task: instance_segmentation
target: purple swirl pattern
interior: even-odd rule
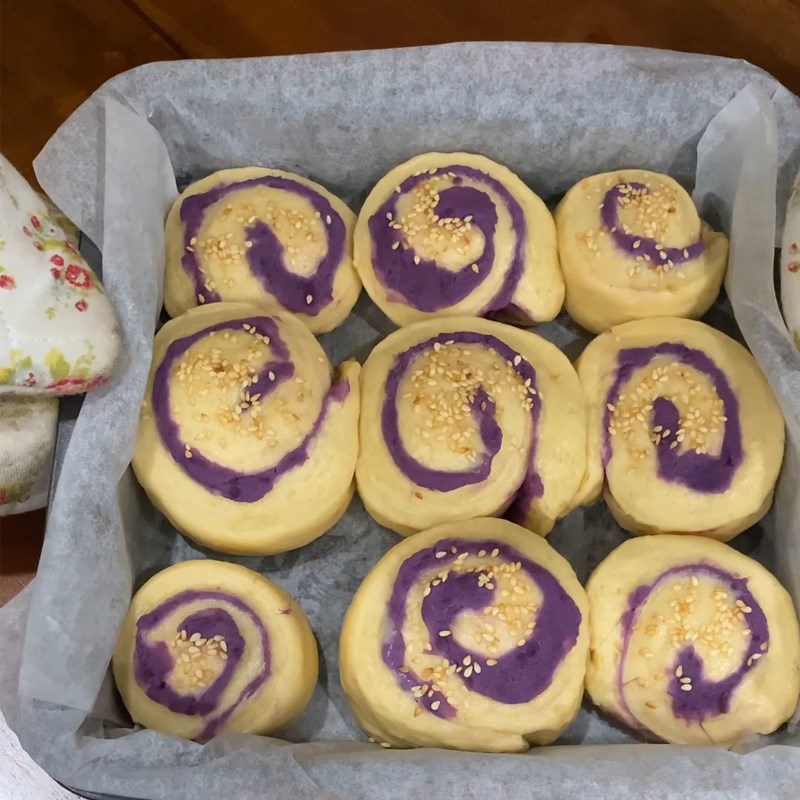
[[[182,267],[193,283],[195,296],[201,303],[221,301],[221,295],[214,289],[209,287],[194,245],[206,216],[215,204],[239,191],[262,186],[298,195],[309,202],[318,218],[324,222],[327,244],[322,257],[310,276],[302,276],[289,269],[285,249],[272,229],[264,220],[254,219],[244,227],[245,239],[250,243],[245,256],[249,269],[262,285],[283,307],[295,313],[317,316],[333,299],[333,283],[336,272],[345,255],[346,227],[344,221],[326,197],[304,183],[284,177],[271,175],[218,186],[205,192],[188,196],[182,202],[179,215],[183,225],[184,252],[181,258]]]
[[[687,366],[706,376],[722,403],[724,411],[724,430],[719,455],[713,455],[691,449],[681,450],[679,413],[674,403],[665,397],[656,397],[652,404],[652,425],[660,434],[656,445],[657,469],[660,479],[681,484],[697,492],[720,493],[728,489],[744,457],[738,401],[725,374],[705,352],[680,343],[666,342],[654,346],[622,349],[618,352],[614,378],[606,397],[603,415],[603,440],[602,463],[606,469],[614,456],[610,426],[612,413],[619,397],[626,391],[634,373],[648,365],[659,356],[668,356],[675,363]]]
[[[139,618],[137,622],[133,661],[135,681],[150,699],[174,713],[200,718],[203,726],[196,738],[197,742],[206,742],[218,734],[232,714],[266,683],[271,674],[269,636],[260,618],[246,602],[226,592],[187,590],[172,597]],[[199,658],[189,659],[189,652],[178,654],[166,641],[152,638],[152,632],[170,617],[179,613],[181,608],[199,603],[208,603],[206,608],[194,611],[178,622],[175,628],[176,642],[185,641],[189,648],[201,649],[191,642],[200,642],[201,647],[212,642],[205,655],[221,667],[210,682],[197,680],[195,689],[175,686],[184,655],[191,671],[196,669],[198,674],[213,671],[200,669],[197,665],[205,662]],[[255,675],[234,699],[223,706],[220,700],[245,658],[258,658],[260,665]],[[258,635],[258,642],[246,642],[226,605],[248,616]]]
[[[408,451],[403,443],[398,416],[399,388],[404,377],[419,356],[440,347],[454,344],[473,345],[492,350],[512,367],[527,390],[531,400],[530,411],[533,432],[529,460],[524,478],[510,502],[509,515],[512,519],[523,514],[531,499],[542,496],[544,487],[535,467],[536,433],[541,404],[536,388],[536,373],[534,367],[516,351],[498,337],[471,331],[444,332],[415,345],[397,356],[386,380],[385,397],[381,411],[381,424],[384,440],[394,463],[405,476],[419,486],[435,491],[446,492],[490,480],[493,460],[502,446],[503,432],[495,417],[495,403],[484,387],[478,387],[470,403],[472,416],[478,431],[483,450],[476,465],[469,469],[454,471],[434,469],[423,464]]]
[[[427,632],[429,654],[445,659],[452,665],[472,665],[457,670],[458,677],[469,691],[503,704],[521,704],[530,702],[548,689],[560,664],[577,642],[582,617],[578,606],[551,572],[501,541],[448,538],[415,553],[401,564],[392,589],[387,609],[390,632],[382,645],[382,659],[402,688],[416,695],[419,706],[443,719],[457,717],[457,710],[440,689],[432,688],[420,695],[418,686],[429,682],[406,665],[407,648],[402,627],[409,611],[407,603],[410,590],[422,582],[427,584],[420,612]],[[533,630],[511,650],[490,659],[449,634],[460,613],[480,612],[500,595],[488,578],[499,562],[515,567],[539,589],[542,598]],[[481,559],[489,555],[492,561],[469,571],[459,571],[458,567],[467,556]],[[443,572],[448,574],[445,580],[440,579]]]
[[[705,251],[705,242],[701,239],[681,247],[667,247],[662,245],[653,238],[625,231],[619,217],[619,204],[621,199],[632,191],[647,194],[649,190],[645,184],[636,182],[618,184],[608,190],[604,196],[600,210],[601,221],[619,250],[630,257],[642,257],[650,267],[661,266],[670,268],[698,258]]]
[[[646,612],[648,604],[656,590],[663,588],[666,583],[685,578],[711,578],[720,583],[732,598],[734,613],[742,619],[747,634],[746,645],[739,661],[726,677],[715,681],[705,674],[704,662],[694,641],[683,641],[675,646],[675,660],[665,666],[669,676],[667,692],[672,713],[676,718],[699,724],[710,717],[722,715],[729,711],[733,695],[746,676],[769,650],[769,627],[764,612],[747,586],[747,581],[711,564],[698,563],[678,566],[664,571],[652,584],[639,586],[629,595],[627,607],[620,620],[622,634],[621,647],[616,675],[616,689],[620,705],[630,725],[648,732],[646,727],[637,717],[628,699],[626,671],[634,630]]]
[[[210,491],[227,499],[245,503],[256,502],[265,497],[283,475],[308,461],[310,445],[318,435],[332,404],[343,401],[349,391],[349,383],[345,380],[334,383],[325,396],[321,410],[301,443],[286,453],[273,465],[257,472],[245,473],[212,461],[197,448],[193,448],[191,458],[186,458],[187,443],[181,438],[180,425],[172,414],[170,396],[170,376],[177,362],[196,343],[217,332],[245,329],[267,338],[273,358],[263,365],[250,388],[250,395],[259,395],[263,403],[280,386],[294,376],[295,370],[288,347],[281,337],[278,326],[272,318],[263,316],[221,322],[171,342],[155,372],[152,391],[152,407],[160,438],[173,459],[190,478]]]
[[[466,298],[480,286],[497,266],[496,234],[498,214],[494,198],[474,185],[464,185],[464,179],[486,186],[503,204],[512,224],[514,239],[512,256],[499,289],[479,313],[482,315],[508,308],[524,270],[524,251],[527,234],[525,217],[522,207],[502,183],[481,170],[456,164],[437,168],[406,178],[367,221],[372,245],[372,260],[374,272],[392,301],[404,303],[420,311],[431,312],[453,306]],[[485,246],[478,258],[455,272],[416,252],[406,238],[397,221],[399,199],[427,180],[439,176],[451,184],[438,192],[438,199],[434,209],[435,219],[467,223],[481,231]]]

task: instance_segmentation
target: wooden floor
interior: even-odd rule
[[[767,70],[795,92],[800,94],[800,0],[582,0],[461,0],[457,4],[438,0],[406,0],[394,3],[359,0],[171,0],[1,0],[0,5],[0,149],[31,180],[31,161],[54,130],[103,81],[122,71],[153,60],[233,57],[430,44],[462,40],[539,40],[595,42],[660,47],[743,58]],[[41,545],[44,515],[40,512],[0,521],[0,604],[10,599],[33,574]]]

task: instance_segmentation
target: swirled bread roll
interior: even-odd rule
[[[794,608],[788,593],[763,566],[721,542],[693,536],[658,535],[629,540],[616,549],[598,566],[587,584],[590,612],[590,657],[585,685],[594,702],[628,726],[671,743],[732,745],[750,733],[771,733],[794,713],[800,690],[800,633]]]
[[[585,400],[576,374],[566,357],[552,344],[530,332],[478,318],[454,317],[416,323],[397,330],[375,347],[364,366],[362,383],[361,446],[356,473],[358,489],[367,509],[378,522],[404,535],[448,521],[503,514],[544,536],[558,519],[574,507],[586,462]]]
[[[347,361],[335,376],[323,350],[308,329],[294,317],[267,312],[263,307],[242,303],[219,303],[194,309],[164,325],[156,336],[151,372],[145,394],[133,460],[134,471],[152,501],[180,531],[201,544],[227,553],[272,554],[301,546],[327,531],[343,514],[354,492],[353,476],[358,447],[358,364]]]
[[[543,540],[507,520],[475,519],[430,529],[394,546],[366,576],[345,616],[340,645],[340,677],[355,717],[366,731],[385,746],[425,746],[503,752],[525,751],[530,745],[551,743],[576,714],[582,698],[588,639],[587,606],[584,592],[568,562]]]
[[[211,560],[196,560],[179,563],[156,574],[135,594],[123,624],[113,658],[113,670],[118,689],[133,720],[149,728],[204,743],[222,732],[269,733],[288,723],[306,707],[317,681],[318,663],[316,643],[303,610],[282,589],[259,574],[237,565]]]
[[[564,300],[564,283],[559,264],[554,221],[545,204],[509,169],[485,157],[467,153],[425,153],[394,168],[375,185],[360,211],[355,232],[355,265],[372,300],[398,325],[446,315],[487,315],[501,312],[525,323],[554,319]]]
[[[725,236],[710,229],[699,217],[690,195],[669,176],[643,170],[621,170],[585,178],[568,191],[555,212],[560,257],[566,283],[566,310],[575,320],[588,330],[597,333],[622,322],[648,317],[672,316],[697,318],[707,311],[718,295],[727,265],[728,243]]]
[[[744,347],[720,332],[700,322],[671,318],[633,321],[615,327],[591,341],[577,363],[578,373],[589,403],[588,468],[582,492],[587,502],[602,492],[619,525],[634,533],[697,533],[727,541],[759,520],[768,510],[784,452],[784,425],[781,411],[755,359]]]
[[[165,233],[167,257],[165,269],[164,306],[173,318],[199,304],[221,301],[246,301],[280,307],[296,315],[314,334],[334,329],[349,315],[362,286],[352,264],[352,232],[356,217],[344,203],[319,184],[295,174],[273,169],[250,167],[218,171],[190,185],[176,200],[167,218]]]

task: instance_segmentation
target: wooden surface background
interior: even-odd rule
[[[796,93],[800,93],[800,0],[539,0],[461,0],[457,3],[415,0],[399,2],[352,0],[135,0],[0,0],[0,150],[32,181],[31,161],[60,123],[107,78],[135,66],[157,60],[251,56],[390,47],[472,40],[576,41],[649,46],[743,58],[767,70]],[[0,520],[0,606],[17,593],[34,574],[43,536],[43,511]],[[57,787],[21,752],[0,718],[0,800],[52,799],[73,796]]]

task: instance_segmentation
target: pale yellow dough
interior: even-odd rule
[[[701,221],[690,195],[669,176],[644,170],[628,169],[586,177],[568,191],[555,212],[560,258],[566,284],[566,309],[572,318],[588,330],[598,333],[614,325],[635,319],[666,316],[697,318],[706,312],[718,295],[727,266],[728,244],[726,237]],[[656,270],[641,256],[630,256],[617,247],[603,225],[599,208],[607,191],[617,184],[642,183],[650,188],[650,192],[620,211],[620,222],[629,226],[628,233],[646,236],[667,247],[684,248],[702,238],[706,248],[699,257],[663,271]]]
[[[226,666],[228,649],[226,642],[180,640],[181,623],[191,615],[208,609],[221,609],[230,615],[245,643],[241,659],[212,714],[205,716],[177,713],[149,697],[136,680],[134,669],[134,655],[139,618],[186,590],[221,592],[235,597],[250,609],[266,630],[269,650],[269,675],[250,697],[239,704],[216,733],[269,733],[287,724],[305,708],[315,687],[318,671],[318,660],[316,643],[304,612],[283,589],[257,573],[238,565],[212,560],[192,560],[171,566],[152,577],[134,596],[121,629],[113,658],[114,677],[123,700],[134,722],[161,732],[189,739],[199,737],[209,720],[235,705],[243,690],[263,670],[264,662],[261,634],[249,614],[224,599],[195,599],[170,612],[153,630],[145,634],[148,644],[163,642],[175,665],[169,675],[169,684],[182,695],[197,696],[212,684]],[[196,669],[204,673],[202,678],[196,678]]]
[[[696,533],[726,541],[757,522],[768,510],[782,461],[784,445],[784,425],[781,411],[754,357],[733,339],[702,323],[673,317],[624,323],[593,339],[575,365],[589,405],[587,474],[581,490],[584,502],[590,502],[602,493],[619,524],[631,533]],[[739,404],[743,458],[727,489],[713,494],[696,491],[681,483],[661,479],[657,473],[656,442],[665,431],[655,431],[651,408],[654,397],[671,397],[679,412],[684,437],[677,448],[680,453],[699,447],[712,456],[719,455],[725,427],[719,398],[706,374],[692,368],[674,368],[675,358],[663,354],[636,370],[621,388],[622,398],[611,398],[612,458],[604,471],[601,459],[604,439],[603,418],[620,350],[658,345],[665,342],[678,343],[705,353],[724,374]]]
[[[577,495],[586,467],[586,410],[584,396],[572,364],[554,345],[533,333],[496,322],[466,317],[449,317],[411,324],[391,334],[375,347],[364,365],[361,386],[360,450],[356,471],[358,491],[368,511],[381,524],[405,536],[437,524],[483,516],[502,516],[521,483],[531,461],[531,441],[535,439],[534,463],[545,492],[526,506],[521,524],[543,536],[580,501]],[[495,418],[503,433],[502,447],[493,459],[488,479],[444,492],[418,485],[395,464],[382,433],[381,418],[386,395],[385,384],[396,358],[414,345],[444,333],[467,331],[492,336],[502,341],[535,369],[537,395],[533,395],[503,357],[480,345],[436,345],[419,354],[401,382],[397,397],[399,428],[404,448],[426,467],[449,471],[472,470],[484,451],[468,403],[478,387],[483,387],[496,403]],[[532,438],[532,421],[528,403],[541,402],[537,430]]]
[[[311,276],[327,248],[326,220],[315,216],[315,210],[308,199],[278,188],[259,186],[234,191],[213,204],[206,213],[196,242],[192,245],[205,279],[223,301],[243,301],[276,305],[278,301],[251,271],[246,260],[245,230],[254,218],[267,223],[285,249],[291,271],[303,276]],[[335,270],[332,300],[316,315],[303,313],[296,309],[289,309],[315,334],[332,330],[344,321],[355,303],[361,289],[361,283],[352,263],[352,236],[356,216],[343,202],[320,185],[299,175],[275,169],[247,167],[221,170],[189,185],[175,201],[167,217],[165,229],[166,256],[164,294],[164,304],[170,316],[175,317],[200,304],[194,284],[180,261],[184,253],[184,225],[180,218],[181,205],[186,198],[222,186],[266,176],[283,177],[307,186],[324,197],[344,222],[346,233],[343,258]]]
[[[546,744],[554,741],[580,708],[588,650],[587,604],[585,594],[568,562],[542,539],[503,519],[475,519],[465,522],[439,526],[396,544],[372,569],[359,588],[345,616],[340,643],[340,678],[357,721],[374,740],[392,747],[440,747],[491,752],[515,752],[527,750],[531,744]],[[431,686],[445,694],[456,709],[456,715],[446,720],[427,710],[386,665],[382,657],[382,646],[393,627],[386,608],[400,567],[412,555],[449,538],[496,541],[509,546],[550,572],[577,606],[581,617],[576,641],[566,653],[547,688],[529,702],[503,704],[468,689],[458,672],[428,679]],[[503,619],[496,614],[468,610],[461,614],[452,635],[475,655],[470,664],[491,671],[491,661],[518,646],[517,619],[525,637],[532,635],[538,620],[528,604],[538,604],[541,592],[525,573],[495,571],[495,599],[503,591],[510,591]],[[412,670],[436,669],[441,657],[423,650],[428,631],[420,617],[420,605],[425,589],[438,574],[434,568],[412,586],[403,627],[407,662]],[[450,576],[481,566],[505,568],[512,565],[500,556],[479,552],[449,563]],[[483,625],[490,627],[492,644],[476,643]]]
[[[794,713],[800,690],[800,630],[790,595],[763,566],[722,543],[695,536],[658,535],[629,540],[612,552],[597,568],[587,584],[590,613],[590,655],[585,685],[594,702],[627,724],[671,743],[732,745],[752,733],[770,734]],[[747,582],[746,586],[765,614],[769,632],[767,648],[756,647],[759,655],[731,694],[729,711],[708,716],[701,722],[674,715],[669,682],[690,686],[686,693],[697,690],[679,663],[681,652],[691,645],[703,663],[703,678],[718,683],[737,671],[748,653],[747,606],[737,604],[730,587],[701,569],[675,573],[657,586],[639,608],[622,670],[625,700],[621,700],[617,678],[623,644],[623,616],[629,609],[629,596],[639,586],[650,586],[668,569],[697,564],[719,568]]]
[[[304,325],[290,315],[243,303],[218,303],[193,309],[163,326],[155,338],[152,369],[143,402],[132,465],[139,480],[153,502],[179,530],[202,545],[224,552],[248,554],[273,554],[301,546],[325,533],[344,513],[354,492],[353,476],[358,449],[359,365],[352,361],[343,362],[336,377],[320,345]],[[153,375],[171,342],[224,321],[265,316],[274,321],[295,365],[294,375],[253,407],[236,416],[231,410],[248,400],[240,384],[220,386],[216,380],[239,369],[260,371],[266,362],[276,358],[273,348],[246,331],[204,337],[190,348],[183,361],[213,361],[207,372],[200,366],[182,381],[174,370],[170,378],[172,416],[179,425],[182,440],[214,462],[243,473],[258,473],[278,463],[282,457],[302,443],[322,410],[325,396],[335,379],[347,382],[349,389],[344,400],[331,402],[317,435],[308,446],[308,460],[279,476],[272,489],[256,502],[241,502],[226,498],[194,481],[163,445],[152,409]],[[257,354],[248,362],[248,353]]]
[[[373,265],[373,247],[368,225],[369,220],[405,179],[418,173],[452,165],[470,167],[485,173],[503,185],[522,208],[527,230],[524,245],[522,275],[513,294],[511,316],[521,321],[540,322],[552,319],[559,313],[564,300],[564,281],[559,263],[555,227],[552,216],[543,201],[508,168],[484,156],[464,152],[448,153],[431,152],[418,155],[394,168],[377,183],[368,196],[359,214],[354,237],[354,256],[356,268],[370,297],[396,325],[404,325],[425,319],[464,315],[482,315],[485,308],[500,290],[513,259],[515,240],[511,218],[502,200],[491,187],[480,181],[465,176],[462,185],[475,188],[489,196],[498,215],[495,237],[495,261],[490,274],[475,290],[462,300],[440,310],[428,312],[391,297],[377,275]],[[409,193],[402,219],[387,222],[402,223],[404,219],[419,229],[404,240],[425,257],[454,272],[469,268],[483,251],[483,235],[477,228],[468,229],[469,219],[462,220],[464,227],[458,231],[446,230],[446,235],[432,244],[424,238],[432,231],[443,234],[445,230],[433,219],[421,221],[422,212],[415,210],[416,198]],[[433,175],[421,185],[421,190],[439,191],[453,184],[448,176]]]

